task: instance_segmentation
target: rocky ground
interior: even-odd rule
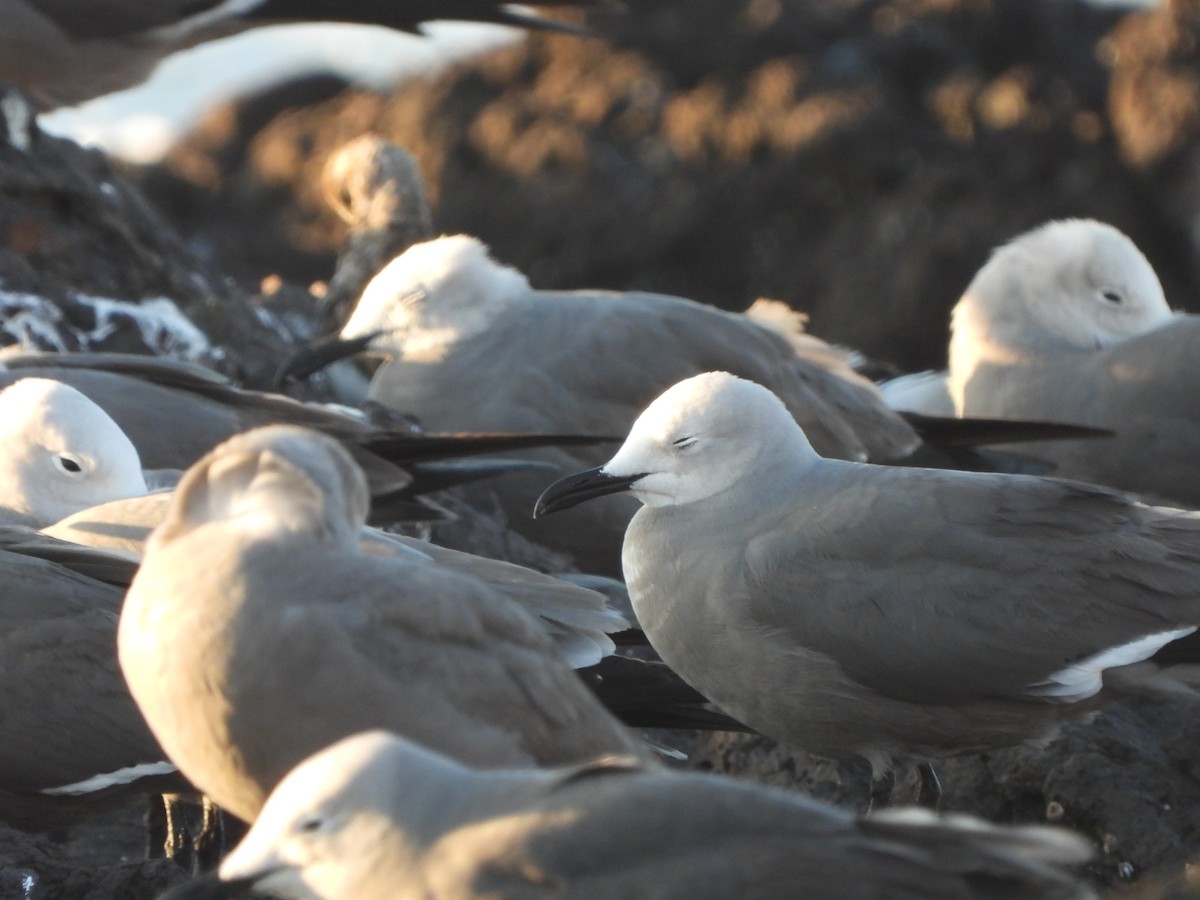
[[[1132,235],[1154,263],[1175,306],[1196,309],[1200,276],[1199,74],[1200,1],[1176,0],[1153,12],[1130,14],[1056,0],[640,0],[625,13],[593,20],[606,41],[542,36],[383,96],[317,77],[217,110],[156,169],[119,171],[97,154],[40,134],[8,105],[0,129],[0,337],[44,346],[139,349],[197,359],[251,385],[264,385],[287,348],[313,327],[316,301],[305,288],[330,278],[348,226],[332,212],[319,186],[328,155],[352,138],[371,131],[412,150],[429,185],[436,229],[477,233],[541,287],[652,288],[739,309],[763,294],[810,312],[812,330],[904,370],[943,363],[947,311],[991,246],[1052,216],[1091,215],[1111,221]],[[1060,821],[1094,837],[1102,853],[1092,876],[1125,896],[1162,896],[1159,880],[1187,879],[1200,846],[1200,715],[1179,698],[1151,698],[1113,708],[1090,725],[1070,728],[1048,745],[949,761],[940,766],[948,807],[1003,821]],[[0,827],[0,896],[148,898],[182,874],[164,862],[142,862],[141,807],[69,831],[36,836]],[[791,754],[761,738],[718,736],[694,740],[693,764],[807,790],[858,807],[866,802],[866,771]],[[485,552],[550,563],[485,514],[487,494],[477,492],[438,536]],[[151,304],[168,297],[187,318],[182,325]],[[49,308],[58,317],[51,328],[37,326]]]

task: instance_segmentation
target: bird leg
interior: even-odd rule
[[[935,771],[929,763],[922,761],[917,767],[919,785],[916,800],[917,805],[936,811],[939,807],[942,796],[942,788],[938,777]]]
[[[162,858],[168,854],[169,815],[167,811],[165,798],[160,795],[153,795],[147,798],[147,804],[144,816],[144,823],[146,835],[146,859],[152,859]]]
[[[187,830],[181,806],[187,802],[180,794],[163,794],[158,799],[159,809],[151,809],[148,819],[149,840],[156,842],[164,858],[172,859],[184,867],[188,868],[189,852]],[[150,852],[154,852],[153,845]]]
[[[201,802],[201,822],[199,830],[192,839],[193,855],[193,874],[200,874],[215,869],[226,849],[226,840],[225,825],[220,808],[207,797],[203,796]]]

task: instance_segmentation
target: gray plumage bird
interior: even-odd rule
[[[794,313],[781,325],[779,306],[757,309],[753,317],[723,312],[685,299],[655,294],[595,291],[553,292],[534,290],[520,272],[494,262],[481,242],[468,236],[450,236],[414,245],[384,268],[368,285],[340,335],[296,355],[284,366],[284,374],[303,374],[348,353],[369,349],[387,357],[372,379],[369,397],[386,407],[415,413],[431,430],[550,430],[592,434],[624,434],[642,407],[671,383],[713,367],[723,367],[776,390],[823,454],[845,458],[884,460],[904,456],[920,443],[912,427],[888,408],[870,382],[853,372],[841,352],[797,330]],[[575,512],[550,525],[530,521],[527,514],[545,481],[540,475],[517,474],[494,486],[515,528],[540,543],[571,553],[585,571],[617,573],[621,535],[637,505],[619,497]],[[567,471],[603,461],[606,449],[558,449],[541,450],[535,457]]]
[[[873,466],[819,457],[780,401],[764,388],[723,373],[706,373],[673,386],[646,409],[615,456],[601,468],[564,479],[547,489],[537,508],[542,514],[614,491],[629,491],[643,503],[624,537],[623,566],[636,615],[654,647],[675,671],[732,716],[769,736],[829,757],[864,757],[881,776],[895,761],[1010,745],[1045,736],[1060,723],[1095,710],[1157,650],[1200,626],[1200,515],[1149,506],[1102,488],[1057,479]]]
[[[163,59],[178,51],[266,25],[302,22],[335,22],[375,25],[412,32],[425,20],[448,19],[493,22],[531,28],[563,28],[561,24],[512,9],[500,0],[0,0],[0,81],[12,83],[29,93],[43,110],[72,105],[144,82]],[[538,0],[541,6],[587,6],[589,0]]]
[[[1057,474],[1133,491],[1167,503],[1200,506],[1200,317],[1171,313],[1153,269],[1132,241],[1113,227],[1089,220],[1070,220],[1044,225],[999,248],[975,278],[953,310],[948,388],[960,415],[1067,421],[1110,428],[1116,435],[1109,440],[1058,443],[1044,447],[1044,456],[1057,464]]]
[[[190,780],[220,806],[251,822],[271,789],[298,760],[342,736],[368,728],[387,727],[463,760],[482,765],[552,764],[583,759],[600,752],[643,752],[637,740],[608,714],[562,661],[536,618],[476,580],[399,555],[364,553],[359,543],[368,504],[364,476],[339,444],[314,432],[279,426],[249,432],[222,445],[189,470],[176,490],[165,522],[154,532],[124,605],[118,637],[119,659],[135,699],[168,754]]]
[[[1027,450],[1055,464],[1055,474],[1132,491],[1168,505],[1200,506],[1200,394],[1200,317],[1171,312],[1154,270],[1134,243],[1117,229],[1092,219],[1049,222],[999,247],[979,271],[953,310],[949,373],[909,376],[886,387],[896,407],[938,413],[949,404],[961,416],[1072,422],[1108,429],[1113,435],[1107,439],[1030,444]]]
[[[381,900],[418,895],[429,900],[469,900],[488,897],[653,898],[660,900],[711,900],[731,898],[968,899],[1085,898],[1092,891],[1060,869],[1084,863],[1092,853],[1085,840],[1058,828],[993,826],[966,816],[940,817],[921,810],[898,810],[864,818],[796,794],[710,776],[649,771],[630,759],[607,758],[578,767],[543,771],[470,769],[392,735],[374,732],[348,738],[304,761],[277,787],[251,831],[212,877],[174,889],[164,900],[197,900],[235,895],[246,887],[283,898]]]
[[[0,523],[25,525],[35,528],[49,525],[86,507],[117,499],[140,496],[147,492],[147,485],[137,450],[113,420],[90,399],[69,386],[47,378],[23,378],[0,391]]]
[[[298,401],[279,394],[241,389],[211,370],[169,359],[118,353],[43,353],[6,351],[0,358],[0,389],[28,377],[50,379],[72,386],[107,413],[133,444],[147,470],[183,470],[224,440],[239,433],[268,424],[290,424],[316,429],[341,441],[366,473],[372,491],[373,513],[381,521],[439,517],[439,509],[425,504],[422,495],[448,486],[530,468],[530,462],[480,456],[535,446],[597,442],[593,437],[565,435],[502,434],[426,434],[404,414],[350,415],[344,410]]]

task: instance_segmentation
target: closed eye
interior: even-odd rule
[[[686,449],[692,446],[696,443],[697,439],[695,436],[686,436],[675,439],[670,443],[677,449]]]
[[[1105,290],[1101,292],[1101,297],[1107,302],[1113,305],[1123,305],[1125,297],[1120,293],[1114,290]]]
[[[320,831],[323,824],[323,819],[316,816],[311,816],[298,823],[297,830],[302,833],[314,833]]]

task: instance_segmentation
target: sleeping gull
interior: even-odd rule
[[[424,493],[459,483],[531,467],[528,461],[477,457],[533,446],[595,442],[595,437],[534,434],[427,434],[416,428],[409,417],[391,412],[375,415],[352,414],[344,409],[300,402],[283,395],[238,388],[212,370],[170,359],[119,353],[43,353],[6,351],[0,354],[0,387],[29,377],[50,378],[73,386],[109,414],[137,449],[143,466],[152,470],[183,470],[216,445],[238,433],[269,424],[289,424],[315,428],[342,441],[365,472],[372,488],[373,519],[389,522],[410,518],[437,518],[438,510],[422,506]]]
[[[1200,516],[1146,505],[1105,489],[1054,479],[876,466],[821,458],[777,398],[763,388],[725,373],[707,373],[672,386],[640,415],[623,446],[606,465],[554,483],[538,502],[538,515],[614,491],[629,491],[643,503],[624,537],[623,564],[635,612],[654,648],[675,671],[729,714],[771,737],[828,757],[866,757],[877,776],[887,775],[895,759],[928,757],[1019,743],[1049,734],[1058,723],[1095,709],[1109,699],[1123,671],[1200,625]]]
[[[304,761],[279,784],[248,835],[213,875],[178,887],[163,899],[231,896],[248,889],[285,898],[379,900],[417,896],[431,900],[548,896],[571,898],[653,897],[662,900],[819,897],[860,898],[1081,898],[1094,896],[1084,884],[1059,870],[1085,863],[1093,854],[1087,841],[1060,828],[994,826],[966,816],[940,817],[923,810],[897,810],[862,818],[798,794],[710,776],[647,771],[634,760],[611,757],[568,769],[478,771],[379,731],[350,736]]]
[[[1107,440],[1040,443],[1029,450],[1055,464],[1055,474],[1133,491],[1167,504],[1200,508],[1200,405],[1196,400],[1200,379],[1200,317],[1171,313],[1152,267],[1131,240],[1114,227],[1088,219],[1050,222],[998,248],[973,280],[953,311],[947,392],[959,415],[1075,422],[1110,429],[1116,436]],[[884,389],[893,396],[903,384]],[[922,412],[939,408],[922,404]]]
[[[77,511],[101,502],[146,494],[147,488],[138,452],[125,434],[102,409],[74,388],[47,378],[23,378],[0,391],[0,522],[38,527],[50,524]]]
[[[285,374],[303,374],[351,351],[371,349],[389,357],[372,378],[369,397],[388,407],[415,413],[432,430],[560,431],[591,434],[624,434],[640,409],[663,389],[680,379],[718,365],[767,385],[782,397],[822,453],[838,457],[883,460],[907,455],[920,441],[910,426],[889,410],[871,383],[855,373],[831,347],[806,335],[783,335],[777,307],[759,307],[756,317],[728,313],[684,299],[655,294],[594,291],[552,292],[533,290],[522,273],[493,261],[479,240],[458,234],[416,244],[386,266],[369,284],[339,336],[298,354],[285,364]],[[571,553],[586,572],[617,573],[621,535],[637,504],[615,497],[550,525],[529,521],[527,512],[545,481],[539,474],[514,475],[495,487],[513,527],[545,545]],[[541,451],[537,457],[568,471],[603,461],[608,451],[574,447]]]
[[[642,752],[636,739],[616,722],[560,660],[543,628],[527,612],[474,579],[412,562],[403,555],[365,554],[358,544],[369,501],[362,472],[337,442],[309,430],[274,425],[239,436],[223,444],[190,469],[177,489],[164,523],[155,530],[125,603],[118,635],[119,658],[135,700],[169,756],[196,786],[231,813],[252,822],[271,787],[300,759],[341,737],[366,728],[389,727],[465,761],[482,765],[529,765],[574,762],[602,752]]]
[[[19,467],[10,465],[5,483],[8,507],[33,512],[27,519],[40,523],[60,512],[95,503],[43,528],[43,533],[66,541],[125,554],[121,560],[139,559],[151,530],[163,521],[172,498],[167,493],[149,494],[138,483],[138,456],[113,421],[101,410],[71,388],[45,379],[24,379],[0,395],[0,410],[9,429],[0,450],[0,472],[6,471],[4,463],[36,446],[41,454],[48,442],[57,458],[79,461],[81,468],[76,478],[25,477]],[[610,634],[630,628],[629,621],[596,591],[510,563],[485,558],[365,527],[360,534],[360,551],[373,556],[400,555],[413,564],[475,580],[536,616],[564,661],[580,673],[589,687],[631,724],[661,727],[742,727],[704,708],[704,701],[659,665],[609,657],[615,649]],[[115,585],[126,588],[135,564],[124,562],[127,578]],[[106,476],[122,470],[127,479]],[[45,475],[34,465],[33,474]]]

